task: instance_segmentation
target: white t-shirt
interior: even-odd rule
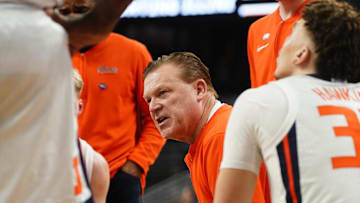
[[[44,202],[48,203],[57,202],[81,202],[87,200],[91,194],[85,180],[79,154],[77,141],[74,106],[75,96],[73,85],[71,60],[67,46],[68,42],[67,35],[62,27],[54,22],[40,9],[28,5],[0,3],[0,119],[0,202],[8,202],[35,203]]]
[[[349,84],[338,82],[331,82],[304,75],[291,77],[274,82],[256,89],[247,90],[236,101],[229,121],[225,138],[223,159],[221,168],[234,168],[248,170],[257,174],[262,160],[264,159],[269,176],[271,188],[272,203],[283,203],[290,199],[296,199],[305,203],[319,202],[334,203],[342,202],[347,203],[360,202],[360,84]]]

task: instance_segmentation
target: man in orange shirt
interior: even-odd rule
[[[192,181],[195,192],[200,203],[208,203],[213,202],[214,192],[216,181],[223,152],[223,144],[225,131],[227,123],[232,107],[217,100],[218,95],[212,84],[208,69],[196,55],[186,52],[176,52],[167,56],[163,56],[150,64],[143,74],[144,82],[144,99],[148,102],[151,116],[163,137],[191,144],[189,151],[185,158],[185,161],[190,171]],[[253,201],[258,203],[263,202],[263,195],[261,190],[256,190]]]
[[[259,19],[250,26],[248,36],[248,59],[250,67],[250,71],[251,87],[253,88],[258,87],[267,83],[270,81],[275,80],[274,75],[278,53],[287,37],[291,34],[292,29],[294,25],[301,17],[301,11],[308,2],[315,1],[313,0],[279,0],[279,6],[277,10],[271,14]]]
[[[79,70],[84,82],[83,90],[80,96],[83,107],[82,113],[79,117],[79,137],[85,140],[98,152],[103,155],[109,164],[110,172],[110,186],[106,202],[141,202],[141,194],[145,186],[145,178],[151,164],[153,164],[165,142],[156,128],[149,114],[149,108],[143,97],[143,86],[142,73],[152,58],[145,46],[139,42],[118,34],[112,33],[106,39],[94,45],[82,49],[73,55],[73,66]],[[85,13],[93,7],[93,0],[67,0],[63,6],[59,8],[59,12],[66,16]]]

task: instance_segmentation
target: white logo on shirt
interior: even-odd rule
[[[270,38],[270,33],[265,33],[263,36],[263,40],[266,40]]]
[[[269,43],[266,44],[257,48],[257,52],[259,52],[263,49],[267,47],[268,47]]]

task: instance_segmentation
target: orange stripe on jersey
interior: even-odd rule
[[[286,203],[301,203],[302,201],[300,181],[300,175],[298,158],[297,145],[296,125],[295,122],[289,131],[288,135],[286,135],[282,141],[276,146],[277,150],[282,178],[282,181],[284,185],[284,189],[286,190]]]
[[[73,165],[76,175],[76,183],[77,183],[75,187],[74,185],[74,191],[75,195],[77,195],[81,194],[82,190],[82,186],[80,174],[79,167],[79,161],[77,156],[75,157],[74,157],[73,161]]]
[[[288,138],[288,134],[287,137],[286,135],[283,141],[284,143],[284,149],[285,159],[287,167],[287,171],[289,179],[289,187],[291,196],[293,200],[293,203],[298,203],[298,200],[296,194],[294,181],[293,168],[291,160],[291,156],[289,144]]]

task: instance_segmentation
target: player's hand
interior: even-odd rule
[[[121,169],[124,172],[136,177],[140,177],[142,175],[143,171],[141,167],[139,166],[134,162],[130,160],[128,160]]]

